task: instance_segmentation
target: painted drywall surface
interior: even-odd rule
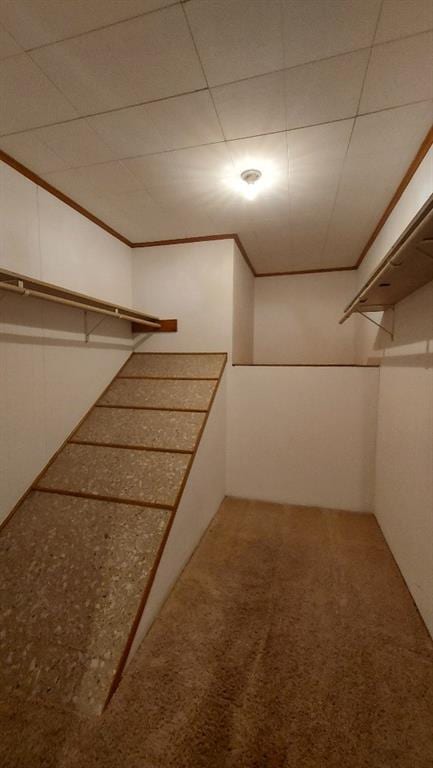
[[[128,324],[107,318],[85,344],[83,311],[2,292],[0,296],[0,520],[4,518],[82,416],[113,377],[131,351],[131,336]],[[0,267],[123,304],[131,304],[130,249],[6,165],[0,162]],[[89,313],[89,327],[99,322],[102,316]]]
[[[327,363],[346,364],[355,362],[355,328],[349,321],[341,326],[338,322],[344,309],[356,290],[356,275],[354,271],[344,272],[260,278],[255,280],[254,361],[258,363]]]
[[[148,312],[162,318],[178,318],[178,330],[176,334],[155,334],[146,336],[138,350],[145,351],[216,352],[231,351],[233,314],[233,265],[234,249],[232,239],[227,240],[138,248],[133,250],[133,301],[135,309],[146,307]]]
[[[76,211],[63,203],[0,161],[0,266],[4,268],[107,300],[129,306],[132,302],[131,267],[131,249],[82,216]]]
[[[432,368],[433,346],[433,282],[397,303],[394,312],[394,340],[361,317],[347,321],[357,324],[357,362],[362,363],[377,357],[381,362],[379,390],[375,503],[376,516],[410,590],[429,629],[433,635],[433,423],[433,375]],[[430,149],[369,251],[358,272],[358,289],[362,286],[431,194],[433,187],[433,149]],[[373,319],[391,328],[392,312],[371,314]]]
[[[205,531],[218,509],[225,495],[226,429],[226,383],[224,374],[203,434],[183,496],[180,504],[136,635],[129,658],[130,660],[152,624],[175,582],[191,556]]]
[[[234,363],[253,363],[254,334],[254,289],[255,279],[253,274],[239,250],[236,244],[234,244],[233,281],[233,324],[232,357]]]
[[[396,305],[394,341],[383,338],[384,352],[381,367],[379,395],[375,511],[379,523],[423,618],[433,636],[433,281]]]
[[[397,204],[388,218],[357,271],[358,289],[362,286],[380,262],[432,193],[433,187],[433,148],[431,148],[421,163]],[[382,214],[378,213],[378,218]]]
[[[228,407],[227,495],[303,505],[312,505],[357,511],[372,511],[373,499],[378,369],[372,368],[239,367],[232,370],[229,380]]]

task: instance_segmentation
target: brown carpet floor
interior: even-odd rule
[[[3,768],[367,768],[431,768],[433,764],[433,650],[429,638],[373,516],[227,499],[183,574],[130,667],[107,712],[99,719],[81,721],[59,710],[25,706],[16,701],[0,701],[0,762]]]

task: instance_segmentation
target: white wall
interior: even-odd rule
[[[229,382],[228,413],[227,489],[229,495],[287,503],[361,511],[372,511],[373,499],[378,368],[239,367],[232,370]]]
[[[433,344],[433,283],[429,283],[396,305],[394,315],[394,341],[362,318],[355,319],[358,326],[357,346],[359,363],[377,356],[381,359],[378,418],[375,514],[429,631],[433,634]],[[433,191],[433,150],[430,150],[376,239],[358,271],[359,289],[368,278]],[[372,315],[375,321],[391,323],[390,313]]]
[[[148,335],[140,349],[148,351],[210,352],[231,352],[233,316],[233,269],[234,247],[232,239],[133,249],[133,305],[138,309],[145,307],[149,313],[161,317],[178,319],[178,333]]]
[[[338,322],[347,304],[356,291],[356,271],[259,278],[255,280],[254,363],[316,363],[355,364],[355,328],[349,321],[340,327]]]
[[[101,391],[115,374],[130,352],[131,338],[128,324],[106,319],[87,345],[84,339],[84,319],[81,311],[1,292],[0,297],[0,520],[4,518]],[[0,267],[121,304],[132,305],[130,249],[79,214],[4,164],[0,162]],[[99,316],[89,315],[89,323],[97,322]]]
[[[253,274],[235,243],[234,245],[233,280],[233,335],[232,344],[233,352],[232,357],[234,363],[240,363],[249,364],[253,362],[254,335],[254,293],[255,279]]]
[[[218,509],[225,495],[226,435],[226,373],[224,373],[197,452],[192,469],[173,524],[150,594],[131,649],[130,660],[153,622],[178,577],[190,558],[205,531]]]
[[[384,339],[384,355],[381,366],[378,418],[376,489],[376,516],[417,605],[433,636],[433,281],[398,304],[395,309],[395,330],[394,341]]]

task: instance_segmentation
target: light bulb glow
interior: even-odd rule
[[[240,175],[241,179],[243,183],[242,190],[244,196],[247,200],[252,201],[256,198],[259,190],[259,182],[262,176],[261,171],[252,168],[243,171]]]
[[[247,200],[252,201],[256,199],[259,190],[257,184],[245,184],[242,191],[244,196]]]

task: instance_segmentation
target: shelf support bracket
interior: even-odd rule
[[[377,322],[370,317],[365,313],[360,311],[358,313],[385,332],[390,335],[391,339],[394,340],[394,309],[395,308],[391,307],[389,308],[392,309],[393,315],[392,330],[390,330],[383,325]]]
[[[87,310],[84,310],[84,315],[85,337],[85,343],[89,342],[90,335],[100,326],[105,319],[105,317],[103,317],[91,328],[89,328],[88,323],[88,314]]]

